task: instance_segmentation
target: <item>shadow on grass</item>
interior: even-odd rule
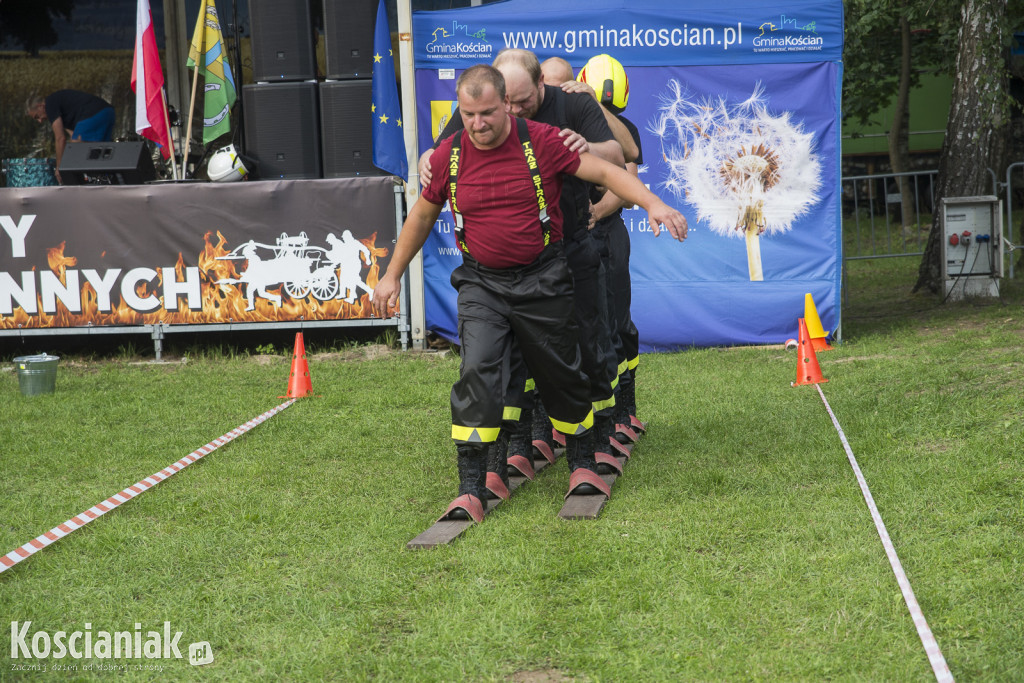
[[[994,318],[1011,313],[1017,315],[1024,304],[1024,283],[1020,272],[1014,280],[1007,277],[1000,280],[1000,296],[996,298],[972,298],[956,302],[944,302],[941,296],[923,290],[911,293],[918,275],[920,256],[847,261],[844,282],[842,318],[843,323],[842,336],[845,341],[869,336],[898,333],[902,329],[913,329],[925,325],[948,326],[952,329],[958,329],[966,317],[983,321],[990,316]]]

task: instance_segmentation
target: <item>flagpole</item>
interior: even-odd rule
[[[194,69],[194,74],[192,86],[189,113],[185,141],[186,149],[190,149],[191,137],[191,133],[194,111],[194,106],[197,90],[197,85],[199,74],[198,63]],[[184,167],[181,172],[184,180],[185,170]],[[187,158],[183,165],[187,165]]]
[[[160,92],[161,92],[163,116],[167,132],[167,140],[170,154],[170,158],[172,165],[172,177],[177,180],[178,179],[178,171],[175,156],[173,138],[169,121],[167,102],[165,89],[161,87]],[[188,159],[183,159],[183,163]],[[182,180],[184,179],[182,174]]]

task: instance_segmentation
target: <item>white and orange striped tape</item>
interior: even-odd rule
[[[0,574],[44,548],[165,480],[222,446],[230,442],[293,404],[296,399],[291,399],[245,423],[198,449],[164,469],[134,484],[8,553],[0,558]]]

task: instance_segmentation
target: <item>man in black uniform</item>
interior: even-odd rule
[[[639,335],[631,317],[631,284],[629,267],[630,251],[630,237],[621,215],[622,208],[631,208],[612,192],[596,195],[591,209],[594,234],[607,241],[607,277],[609,313],[612,336],[619,365],[619,382],[616,388],[616,438],[623,442],[635,440],[638,431],[644,431],[644,424],[638,419],[635,394],[635,373],[639,363]],[[628,102],[629,89],[627,76],[621,64],[611,56],[603,54],[592,58],[580,72],[578,79],[562,85],[569,92],[584,92],[598,99],[607,117],[615,118],[627,129],[636,148],[636,161],[626,163],[626,171],[638,177],[638,168],[643,162],[639,132],[633,123],[621,114]]]
[[[591,201],[590,235],[599,247],[603,265],[608,329],[617,360],[616,380],[613,384],[615,396],[614,427],[605,421],[602,428],[622,444],[637,440],[637,433],[631,429],[631,416],[635,416],[635,394],[629,360],[638,361],[638,334],[630,316],[629,236],[619,214],[625,204],[612,193],[592,187]],[[628,82],[621,64],[606,54],[591,59],[575,79],[570,63],[560,57],[551,57],[541,64],[544,82],[570,93],[584,93],[598,100],[605,118],[626,156],[626,170],[636,177],[641,158],[639,133],[632,123],[619,115],[628,97]],[[600,439],[598,449],[613,450]],[[601,98],[596,95],[595,88],[601,90]]]
[[[599,248],[589,233],[590,184],[571,176],[566,178],[560,205],[565,221],[564,233],[565,249],[574,284],[574,319],[580,331],[579,337],[584,371],[589,379],[599,445],[606,444],[614,429],[614,387],[617,382],[617,364],[607,322],[604,277]],[[588,151],[620,167],[625,163],[621,147],[612,134],[601,108],[593,98],[582,94],[567,94],[559,88],[543,84],[540,63],[531,51],[507,48],[498,54],[492,65],[503,74],[513,115],[553,125],[563,130],[567,144],[579,151]],[[521,397],[525,376],[514,374],[509,389],[510,418],[518,411],[520,419],[506,421],[501,440],[493,451],[489,467],[498,472],[506,483],[504,439],[513,438],[513,455],[528,455],[531,451],[522,447],[531,440],[524,433],[530,417],[532,422],[544,422],[542,402],[535,401],[536,415],[531,415],[529,397]],[[429,183],[432,176],[428,150],[420,159],[419,168],[422,182]],[[461,117],[454,115],[437,140],[444,139],[462,127]],[[550,443],[550,426],[533,435]],[[605,451],[605,462],[618,465]]]

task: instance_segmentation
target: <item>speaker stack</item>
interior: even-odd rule
[[[372,160],[372,126],[371,115],[373,55],[377,0],[323,0],[325,43],[326,81],[319,84],[322,151],[324,177],[345,177],[386,174],[374,166]]]
[[[254,84],[243,85],[242,92],[245,117],[246,154],[257,161],[256,174],[261,179],[301,179],[322,177],[320,151],[320,133],[318,95],[313,25],[311,19],[309,0],[249,0]]]
[[[373,166],[371,109],[374,30],[378,0],[321,0],[323,9],[325,79],[318,83],[314,30],[310,0],[249,0],[254,83],[242,87],[247,155],[256,159],[259,178],[328,178],[386,174]]]

